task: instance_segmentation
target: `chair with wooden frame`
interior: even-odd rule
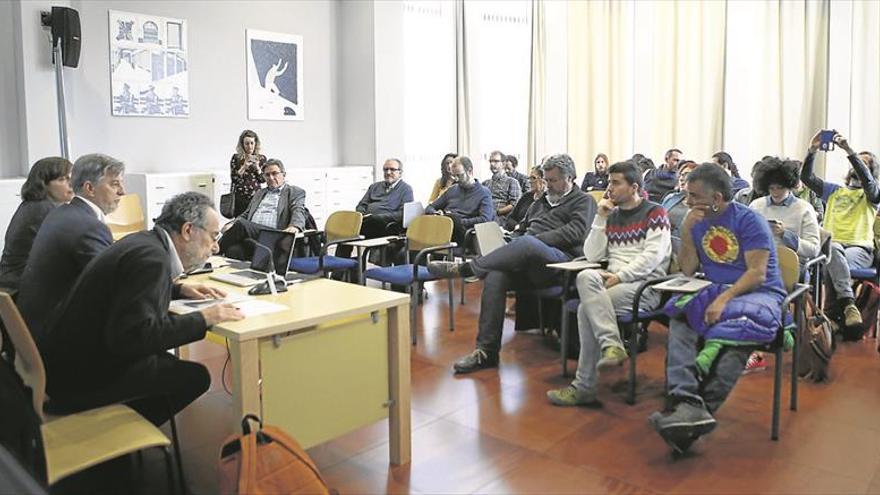
[[[410,294],[410,324],[413,345],[417,344],[416,323],[416,308],[425,282],[439,280],[437,276],[430,274],[423,262],[429,261],[431,254],[443,251],[451,260],[456,243],[451,241],[453,229],[453,221],[448,217],[436,215],[424,215],[415,218],[408,228],[405,241],[406,263],[394,266],[371,268],[364,273],[365,278],[395,285],[408,286]],[[449,330],[454,331],[454,300],[453,279],[448,279],[448,292]]]
[[[334,271],[343,271],[347,274],[357,268],[359,277],[361,269],[360,259],[340,257],[327,254],[329,248],[347,242],[364,239],[359,233],[362,225],[363,215],[356,211],[338,211],[331,214],[327,219],[324,230],[321,234],[321,250],[318,256],[296,257],[291,259],[289,269],[300,273],[311,274],[319,274],[325,276]]]
[[[117,404],[100,407],[69,415],[52,417],[44,414],[46,376],[43,362],[25,322],[9,294],[0,291],[0,315],[15,352],[15,367],[24,382],[31,390],[34,410],[42,421],[41,430],[44,446],[49,486],[69,476],[106,461],[153,447],[161,447],[165,456],[168,475],[169,491],[173,486],[173,480],[170,456],[168,449],[172,442],[156,427],[128,406]],[[186,492],[178,442],[174,442],[178,464],[178,473],[181,491]]]

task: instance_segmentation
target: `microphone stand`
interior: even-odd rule
[[[274,295],[280,292],[287,292],[287,287],[286,280],[282,278],[278,281],[279,285],[276,286],[276,282],[275,277],[276,271],[274,263],[274,254],[271,249],[253,239],[246,239],[246,241],[253,244],[257,248],[261,248],[267,251],[269,256],[269,270],[266,282],[256,285],[247,292],[252,295],[261,295],[270,294]]]

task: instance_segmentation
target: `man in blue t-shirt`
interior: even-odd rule
[[[681,227],[682,239],[679,261],[683,274],[690,276],[699,271],[706,273],[706,279],[714,283],[718,294],[705,308],[701,324],[704,328],[720,328],[739,318],[747,318],[774,335],[781,319],[781,304],[786,294],[777,260],[775,246],[767,221],[756,212],[741,204],[734,202],[729,179],[724,171],[712,164],[703,164],[692,171],[687,180],[687,203],[690,209]],[[728,346],[720,353],[706,376],[700,376],[696,366],[697,346],[700,335],[687,320],[680,316],[671,319],[667,356],[667,392],[675,410],[667,416],[655,411],[649,419],[662,438],[676,451],[683,452],[700,436],[713,430],[717,423],[712,413],[718,409],[731,391],[742,371],[753,346]]]

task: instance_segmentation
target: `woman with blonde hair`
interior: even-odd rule
[[[261,170],[267,159],[265,155],[261,154],[261,144],[258,136],[253,130],[243,130],[238,140],[235,153],[230,160],[230,169],[233,193],[235,198],[234,209],[234,216],[238,216],[246,210],[255,192],[260,189],[264,180]]]

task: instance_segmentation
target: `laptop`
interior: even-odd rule
[[[480,256],[484,256],[501,247],[507,244],[502,228],[495,222],[486,222],[474,225],[477,244],[477,250]]]
[[[255,245],[249,269],[210,275],[211,279],[242,287],[252,286],[267,280],[267,275],[270,269],[270,254],[265,250]],[[294,233],[272,230],[262,230],[258,237],[257,242],[271,249],[276,274],[284,279],[293,254],[296,236]]]
[[[408,228],[410,224],[415,218],[419,216],[424,215],[424,208],[421,202],[415,201],[411,202],[404,203],[403,208],[403,227],[404,229]]]

